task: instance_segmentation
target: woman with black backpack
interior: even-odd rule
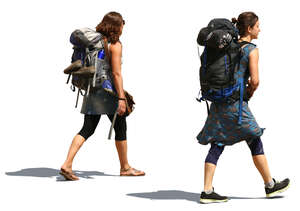
[[[116,12],[110,12],[104,16],[100,24],[96,27],[96,31],[102,35],[106,44],[105,49],[105,54],[109,55],[111,75],[112,75],[114,87],[117,93],[117,97],[112,96],[101,87],[96,87],[89,92],[88,96],[84,97],[83,103],[81,111],[84,115],[84,123],[82,128],[78,134],[74,138],[70,147],[66,160],[61,168],[60,174],[64,176],[68,180],[76,180],[80,179],[72,172],[72,166],[73,160],[76,154],[85,141],[93,134],[96,128],[102,114],[107,114],[108,118],[113,122],[114,116],[116,109],[118,114],[115,120],[114,128],[115,132],[115,143],[119,158],[121,167],[120,172],[120,176],[142,176],[146,174],[143,171],[137,170],[130,166],[127,159],[127,141],[126,132],[127,128],[126,121],[126,117],[124,114],[126,110],[125,94],[123,88],[123,81],[121,71],[122,43],[119,41],[125,22],[120,14]]]
[[[224,202],[228,201],[228,197],[217,194],[212,185],[213,178],[217,162],[224,149],[225,145],[232,145],[241,141],[246,140],[251,152],[254,164],[264,180],[266,196],[272,197],[279,193],[284,191],[288,188],[290,183],[289,178],[279,182],[272,178],[270,172],[260,137],[263,133],[263,129],[259,127],[255,119],[248,106],[248,101],[252,96],[259,85],[258,64],[258,50],[254,44],[250,43],[253,39],[257,39],[260,31],[259,25],[258,16],[252,12],[245,12],[239,15],[238,19],[233,18],[231,23],[235,24],[239,32],[239,38],[238,42],[247,44],[242,45],[242,55],[239,64],[239,69],[234,75],[235,79],[242,78],[244,82],[243,87],[247,99],[242,102],[241,112],[239,114],[239,100],[232,103],[212,103],[210,109],[210,113],[202,130],[199,134],[197,138],[200,144],[206,144],[210,143],[211,147],[205,161],[204,189],[201,194],[200,199],[200,203]]]

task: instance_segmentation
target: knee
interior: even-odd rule
[[[118,141],[122,141],[127,140],[127,138],[126,131],[117,131],[115,135],[115,140]]]
[[[224,149],[224,146],[219,146],[215,144],[212,144],[210,149],[205,160],[205,163],[211,163],[215,165],[217,165],[218,160]]]
[[[260,137],[257,138],[252,140],[248,145],[251,151],[252,156],[260,155],[264,154],[264,151],[262,142],[260,138]]]
[[[94,134],[95,129],[91,128],[83,127],[78,134],[79,135],[82,137],[83,137],[84,140],[86,140],[91,136]]]
[[[127,126],[125,117],[122,117],[116,120],[114,128],[115,132],[115,139],[116,141],[120,141],[127,140]]]

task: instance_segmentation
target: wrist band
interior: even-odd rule
[[[126,101],[126,99],[124,98],[118,98],[118,100],[122,100]]]

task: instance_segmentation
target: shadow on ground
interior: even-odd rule
[[[266,197],[242,197],[228,196],[229,199],[275,199],[284,198],[284,196],[280,196],[268,197],[270,198]]]
[[[198,202],[200,197],[200,193],[195,193],[182,191],[176,190],[158,190],[160,191],[152,192],[134,193],[130,193],[126,195],[130,196],[149,199],[154,200],[186,200],[196,202]]]
[[[13,172],[6,172],[5,174],[9,176],[19,176],[36,177],[47,178],[56,177],[56,180],[59,181],[66,181],[63,176],[62,177],[59,173],[60,170],[51,168],[39,167],[41,168],[28,168]],[[94,179],[94,176],[116,176],[118,175],[113,175],[102,173],[104,172],[92,171],[80,171],[74,170],[73,172],[79,177],[89,179]]]
[[[129,196],[154,200],[184,200],[191,201],[195,202],[200,203],[199,201],[200,197],[200,193],[196,193],[188,192],[177,190],[158,190],[160,191],[152,192],[132,193],[126,194]],[[231,200],[240,199],[274,199],[283,198],[283,196],[278,196],[270,198],[262,197],[240,197],[231,196],[227,197]]]

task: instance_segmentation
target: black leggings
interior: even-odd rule
[[[87,140],[94,132],[97,126],[100,119],[101,115],[89,115],[85,114],[84,117],[84,123],[82,128],[78,134],[85,138]],[[117,115],[117,116],[114,127],[115,133],[115,140],[118,141],[126,140],[127,139],[126,132],[127,129],[126,118],[125,116],[121,116]],[[114,115],[107,115],[111,122],[112,122],[113,118]]]

